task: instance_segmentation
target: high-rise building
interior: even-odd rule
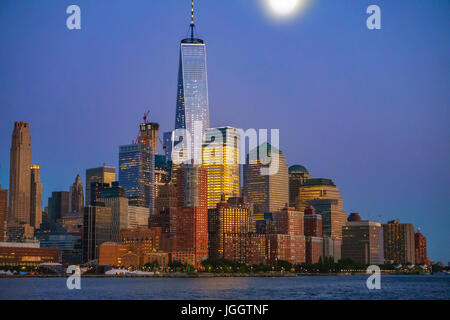
[[[56,221],[63,218],[68,215],[69,209],[69,192],[65,191],[55,191],[57,192],[52,192],[52,196],[48,200],[48,222],[58,222]]]
[[[383,228],[380,222],[365,220],[363,222],[358,214],[354,213],[350,215],[348,220],[343,228],[342,253],[342,259],[349,259],[362,264],[384,264],[383,236]]]
[[[268,262],[269,260],[272,264],[278,260],[284,260],[293,264],[304,263],[305,261],[305,241],[303,219],[304,221],[304,214],[292,208],[286,206],[280,211],[265,215],[267,216],[271,216],[271,226],[266,229]]]
[[[289,201],[289,192],[288,167],[286,164],[284,155],[279,150],[267,143],[264,143],[249,152],[246,162],[243,169],[244,189],[244,193],[248,202],[255,205],[255,213],[274,212],[283,208]],[[271,166],[277,167],[273,174],[262,174],[262,168],[267,170]],[[277,157],[272,157],[272,163],[265,164],[266,160],[271,159],[265,157],[270,157],[278,152],[278,161],[274,161]],[[253,164],[250,160],[254,159]]]
[[[162,155],[155,154],[154,158],[155,162],[154,169],[154,195],[155,203],[158,196],[159,198],[160,188],[166,184],[170,181],[170,166],[168,162],[166,160],[166,156]],[[157,212],[156,209],[155,212]],[[155,205],[156,207],[156,202]]]
[[[177,176],[177,184],[178,206],[176,220],[176,251],[184,255],[188,255],[192,257],[196,267],[200,265],[203,260],[207,259],[208,255],[208,236],[207,181],[207,171],[203,166],[195,165],[183,165],[178,169]]]
[[[307,205],[312,206],[316,212],[320,212],[322,216],[322,235],[328,237],[342,239],[342,228],[346,221],[346,214],[343,210],[342,203],[342,198],[338,199],[316,199],[307,201]]]
[[[31,225],[30,215],[31,193],[31,140],[29,126],[28,122],[15,122],[12,137],[12,142],[10,152],[10,171],[9,194],[9,212],[7,222],[8,226],[18,226],[23,224],[27,224]]]
[[[1,189],[1,184],[0,187],[0,242],[1,242],[5,241],[6,237],[6,219],[8,212],[8,202],[7,204],[8,190],[6,189]]]
[[[120,230],[125,229],[129,227],[128,222],[129,222],[128,213],[128,206],[129,200],[125,196],[125,190],[121,187],[120,187],[118,182],[113,182],[111,186],[99,189],[99,196],[96,203],[102,203],[106,207],[111,209],[112,216],[111,237],[113,241],[118,241],[119,239]]]
[[[128,205],[128,228],[140,228],[147,227],[148,225],[149,217],[150,217],[148,208],[144,207],[140,207]]]
[[[152,148],[154,154],[157,154],[158,150],[158,140],[159,124],[154,122],[147,122],[145,117],[144,122],[140,124],[140,128],[139,129],[140,133],[138,139],[138,143],[141,144],[145,145]]]
[[[383,224],[384,244],[384,257],[387,262],[406,264],[408,263],[415,264],[415,237],[414,226],[411,224],[400,223],[398,219],[387,222],[389,223]]]
[[[316,179],[308,179],[304,182],[300,188],[299,194],[297,198],[295,208],[303,213],[308,204],[308,200],[323,199],[337,199],[339,208],[342,207],[342,198],[340,195],[339,190],[331,179],[314,178]],[[316,210],[322,211],[321,210],[316,208]]]
[[[428,258],[427,257],[427,241],[426,237],[423,236],[419,228],[418,230],[415,234],[415,260],[416,264],[428,264],[429,262]]]
[[[221,201],[216,204],[216,209],[208,209],[209,258],[230,258],[241,257],[241,254],[237,255],[233,252],[226,252],[231,247],[226,245],[226,242],[241,242],[245,243],[245,237],[251,230],[251,217],[250,208],[248,205],[238,206],[233,206],[229,203],[225,201],[225,197],[223,194]],[[245,256],[243,256],[238,262],[245,263]],[[244,250],[238,250],[241,252]]]
[[[313,207],[309,207],[305,209],[304,214],[304,232],[305,236],[320,237],[322,237],[322,216],[320,212],[315,210]]]
[[[80,214],[84,212],[84,197],[83,186],[81,178],[79,174],[77,174],[74,184],[70,187],[69,196],[70,205],[69,212],[72,213],[76,213]]]
[[[293,165],[289,167],[289,207],[295,207],[297,198],[299,196],[300,188],[307,180],[313,178],[305,167],[301,165]]]
[[[128,145],[120,146],[119,151],[119,180],[120,186],[124,188],[126,193],[126,196],[129,200],[129,205],[134,206],[139,206],[149,208],[150,214],[153,214],[154,206],[154,154],[152,148],[144,144],[132,144]]]
[[[116,177],[115,168],[111,167],[103,166],[104,167],[92,168],[86,170],[86,205],[95,205],[91,199],[92,192],[91,191],[91,184],[96,182],[101,183],[105,183],[110,184],[115,181],[116,181]]]
[[[177,99],[175,125],[175,129],[186,129],[191,136],[189,150],[193,159],[194,155],[200,159],[201,153],[201,138],[206,129],[210,127],[209,122],[208,82],[207,77],[206,48],[204,41],[194,37],[194,10],[192,5],[190,31],[190,37],[182,40],[180,46],[180,53],[178,77]],[[198,148],[194,149],[194,138],[200,138],[200,144],[197,144]],[[196,131],[194,137],[194,127]]]
[[[203,166],[207,169],[208,183],[208,209],[214,209],[221,200],[221,196],[225,196],[225,200],[231,197],[236,197],[240,195],[240,134],[238,129],[230,127],[222,127],[218,128],[207,129],[205,133],[205,142],[203,146]]]
[[[103,243],[112,241],[112,213],[111,208],[96,206],[86,206],[84,209],[82,241],[83,253],[83,261],[87,262],[99,259],[99,246]]]
[[[31,171],[31,189],[30,202],[31,200],[30,207],[30,223],[35,229],[39,229],[42,222],[42,197],[43,189],[42,184],[40,180],[40,168],[38,164],[33,164],[30,169]]]

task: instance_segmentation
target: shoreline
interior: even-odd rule
[[[307,273],[276,272],[272,273],[251,274],[229,273],[170,273],[148,274],[125,274],[115,275],[93,274],[81,275],[82,278],[233,278],[231,277],[240,278],[244,277],[248,278],[271,277],[271,278],[278,277],[293,277],[316,276],[364,276],[369,275],[365,272],[352,272],[330,273]],[[70,276],[69,274],[65,274],[49,275],[41,274],[39,275],[0,275],[0,279],[3,278],[66,278]],[[415,273],[411,273],[383,272],[382,270],[381,275],[432,275],[428,273],[419,274]]]

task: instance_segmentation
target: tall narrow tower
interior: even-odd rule
[[[190,153],[192,158],[201,154],[201,139],[197,149],[198,150],[194,150],[194,132],[197,138],[202,137],[205,130],[210,127],[209,120],[209,112],[208,89],[207,75],[206,48],[204,41],[194,36],[195,25],[194,22],[194,1],[192,0],[190,31],[190,37],[182,40],[180,46],[180,54],[178,80],[175,129],[186,129],[190,135]]]
[[[15,122],[12,137],[12,142],[10,152],[10,181],[9,185],[10,189],[9,196],[9,203],[8,226],[18,226],[21,224],[30,224],[30,204],[31,182],[31,140],[29,126],[28,122]]]
[[[30,207],[30,223],[34,228],[39,229],[42,222],[42,198],[43,188],[42,183],[40,179],[40,168],[38,164],[33,164],[30,169],[31,169],[31,193],[30,200],[31,200]]]

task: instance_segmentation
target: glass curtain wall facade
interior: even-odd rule
[[[196,134],[203,136],[204,131],[209,127],[209,112],[208,89],[207,74],[206,51],[206,47],[202,39],[188,38],[181,41],[178,79],[177,98],[175,129],[187,129],[191,136],[190,150],[192,158],[194,154],[201,155],[201,145],[202,141],[200,141],[199,150],[194,150],[194,127],[197,122]]]
[[[126,197],[129,199],[129,205],[133,206],[146,207],[150,209],[150,214],[153,214],[154,196],[154,157],[152,148],[141,144],[134,144],[130,145],[120,146],[119,151],[119,185],[124,188]]]

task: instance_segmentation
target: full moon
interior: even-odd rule
[[[272,10],[276,13],[280,15],[287,15],[291,13],[295,10],[299,3],[299,0],[269,0],[269,4]]]

